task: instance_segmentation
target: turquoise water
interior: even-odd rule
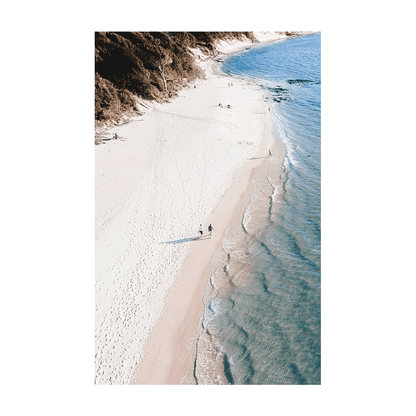
[[[254,178],[255,190],[241,205],[240,212],[236,213],[225,234],[222,249],[217,251],[212,262],[212,277],[204,299],[205,309],[202,321],[203,332],[198,343],[194,376],[197,384],[321,384],[321,207],[320,134],[321,104],[320,33],[263,45],[258,45],[227,58],[222,65],[222,71],[261,86],[270,106],[276,134],[276,142],[272,149],[273,157],[268,160]]]

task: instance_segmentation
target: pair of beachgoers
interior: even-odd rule
[[[210,236],[211,236],[213,231],[214,231],[214,229],[211,224],[208,227],[208,231]],[[203,228],[201,223],[199,229],[198,233],[199,233],[202,238],[203,235]]]

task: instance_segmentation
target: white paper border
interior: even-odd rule
[[[337,165],[338,157],[337,144],[338,89],[337,54],[338,17],[333,15],[319,16],[174,16],[85,16],[80,16],[80,109],[81,129],[80,133],[81,217],[81,254],[81,289],[80,300],[81,304],[80,387],[80,400],[84,402],[116,402],[121,401],[166,402],[300,402],[336,402],[338,398],[338,299],[337,284],[338,280],[337,257],[338,253],[337,228]],[[94,34],[99,31],[321,31],[322,60],[321,159],[322,220],[321,319],[321,385],[317,386],[105,386],[94,384],[94,175]]]

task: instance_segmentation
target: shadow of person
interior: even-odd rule
[[[192,237],[175,240],[164,242],[158,243],[161,244],[179,244],[194,241],[200,241],[209,238],[209,236],[195,236],[197,237]]]

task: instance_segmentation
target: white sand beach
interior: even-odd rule
[[[215,250],[219,245],[233,211],[248,188],[253,170],[261,164],[273,143],[271,117],[260,89],[243,81],[213,73],[214,61],[209,59],[199,62],[207,77],[187,86],[172,103],[150,105],[143,115],[131,117],[129,123],[109,129],[102,145],[96,146],[96,224],[95,380],[95,384],[179,384],[185,375],[190,356],[187,348],[194,338],[203,308],[202,301],[206,284],[210,274],[210,261]],[[218,49],[224,53],[234,52],[252,43],[223,44]],[[215,230],[211,239],[208,235],[207,227],[211,222]],[[197,237],[200,223],[205,231],[201,239]],[[270,35],[264,38],[269,42],[274,37]],[[283,36],[275,33],[275,40]],[[120,139],[113,139],[116,132]]]

